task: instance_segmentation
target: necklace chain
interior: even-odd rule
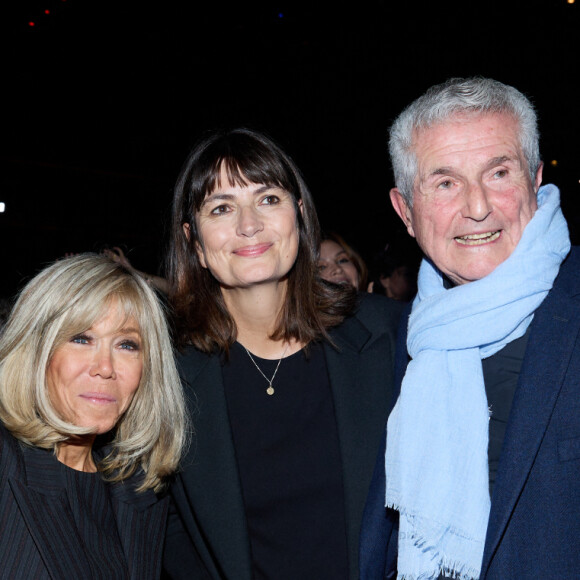
[[[246,352],[256,368],[268,383],[268,387],[265,392],[269,395],[273,395],[275,391],[272,385],[274,379],[277,373],[282,360],[288,349],[289,345],[286,346],[277,364],[274,372],[270,380],[267,377],[258,365],[251,354],[248,349],[244,346]]]

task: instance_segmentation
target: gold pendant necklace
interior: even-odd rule
[[[284,350],[278,362],[274,372],[270,380],[267,377],[260,368],[252,356],[248,349],[244,345],[244,348],[248,355],[251,360],[256,368],[268,383],[268,388],[266,389],[266,393],[271,396],[275,391],[272,385],[274,379],[278,371],[281,362],[285,354],[288,349],[289,345],[287,345]]]

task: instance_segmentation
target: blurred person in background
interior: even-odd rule
[[[333,232],[324,235],[321,243],[318,264],[318,269],[320,277],[330,282],[342,284],[349,284],[359,291],[365,291],[367,287],[368,270],[366,265],[360,254],[353,249],[350,245],[346,243],[342,237]]]
[[[376,255],[371,265],[372,279],[368,287],[368,291],[377,294],[381,294],[393,299],[408,302],[415,296],[417,289],[418,259],[416,253],[409,248],[404,248],[399,245],[388,244],[385,249]]]

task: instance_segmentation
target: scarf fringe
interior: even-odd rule
[[[408,573],[399,574],[396,580],[437,580],[442,573],[446,578],[450,578],[456,580],[479,580],[481,570],[473,568],[466,564],[443,555],[433,546],[433,559],[438,561],[438,569],[432,573],[426,572],[418,574]],[[423,551],[429,540],[429,539],[422,536],[412,537],[413,546]],[[400,506],[392,502],[387,504],[386,508],[399,511],[400,515],[406,517],[411,517],[415,516],[407,510],[401,510]],[[447,528],[449,533],[468,539],[473,539],[455,528]]]
[[[393,502],[388,502],[384,505],[387,509],[391,509],[398,512],[402,516],[408,517],[410,518],[419,517],[418,513],[414,513],[398,504]],[[464,538],[467,540],[474,541],[476,540],[476,538],[455,527],[445,525],[439,522],[435,522],[442,527],[445,527],[448,531],[456,536]],[[426,540],[420,540],[423,542],[421,545],[417,544],[417,548],[418,547],[422,548]]]
[[[437,579],[441,573],[447,578],[451,578],[457,580],[478,580],[481,572],[472,569],[462,570],[461,568],[466,566],[459,563],[455,563],[453,564],[449,563],[447,564],[442,564],[438,571],[433,574],[423,573],[419,575],[407,574],[398,575],[396,580],[437,580]]]

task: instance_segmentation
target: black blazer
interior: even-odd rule
[[[552,289],[535,313],[506,431],[493,493],[480,579],[509,580],[560,578],[578,578],[580,574],[580,248],[573,248],[561,267]],[[384,465],[385,439],[384,435],[369,496],[361,538],[361,577],[365,580],[380,580],[396,577],[398,512],[385,509],[385,474]],[[397,356],[396,375],[397,393],[407,365],[405,315],[401,323]]]
[[[199,554],[214,579],[252,580],[252,568],[249,539],[231,429],[229,422],[219,357],[206,355],[190,347],[181,358],[180,364],[187,390],[195,428],[195,441],[184,463],[184,468],[172,489],[172,494],[186,532],[171,523],[167,538],[165,568],[172,578],[191,578],[195,570],[195,562],[188,557],[194,551]],[[335,409],[342,463],[350,579],[358,578],[358,540],[364,504],[372,473],[380,436],[384,429],[388,406],[392,393],[392,372],[396,330],[402,305],[384,297],[366,294],[361,296],[358,311],[330,333],[336,346],[324,345]]]
[[[51,454],[23,454],[18,441],[0,424],[0,578],[14,580],[46,579],[61,580],[91,578],[91,572],[76,527],[64,487],[49,486],[48,482],[57,482],[59,466]],[[160,578],[162,547],[170,497],[159,500],[152,490],[138,494],[133,491],[136,476],[121,484],[111,484],[111,501],[128,567],[129,579],[138,580]]]

